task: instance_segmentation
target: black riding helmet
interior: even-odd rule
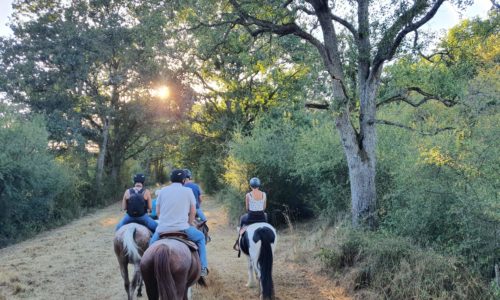
[[[172,183],[176,182],[179,183],[183,183],[184,179],[186,178],[186,174],[184,170],[180,169],[176,169],[171,172],[170,179]]]
[[[192,177],[192,172],[188,169],[184,169],[184,173],[185,171],[186,178],[191,179]]]
[[[146,178],[144,174],[140,173],[134,175],[133,180],[134,184],[136,183],[140,183],[144,184]]]

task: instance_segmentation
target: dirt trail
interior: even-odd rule
[[[114,227],[121,216],[119,205],[115,204],[60,228],[43,233],[32,239],[0,250],[0,299],[126,299],[123,283],[112,247]],[[235,229],[228,226],[226,215],[221,205],[209,198],[204,203],[204,210],[208,218],[211,231],[212,241],[207,247],[210,273],[208,277],[210,286],[207,290],[195,286],[193,299],[258,299],[258,288],[249,289],[244,286],[247,279],[247,266],[246,257],[237,258],[232,248],[235,238]],[[279,231],[279,238],[275,255],[273,275],[277,299],[348,299],[340,289],[335,287],[325,278],[310,271],[308,267],[293,259],[293,249],[296,236]]]

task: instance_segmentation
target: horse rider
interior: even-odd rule
[[[261,182],[259,178],[254,177],[249,180],[249,184],[251,188],[251,191],[245,195],[245,205],[247,213],[243,215],[240,219],[240,225],[237,230],[238,230],[238,237],[234,246],[233,245],[234,250],[239,251],[239,240],[241,233],[241,229],[251,224],[261,222],[267,222],[267,214],[265,213],[267,196],[266,197],[266,193],[260,190]]]
[[[185,171],[181,169],[176,169],[171,172],[170,178],[172,183],[168,186],[162,189],[157,199],[156,210],[158,218],[158,226],[150,241],[150,246],[159,239],[160,233],[166,232],[179,231],[185,233],[191,241],[195,242],[198,247],[201,265],[201,276],[204,277],[208,274],[208,266],[206,253],[205,238],[204,234],[193,226],[196,213],[196,200],[191,189],[183,186],[186,179]]]
[[[203,212],[201,208],[202,197],[202,193],[201,189],[198,184],[195,183],[192,179],[192,172],[188,169],[184,169],[186,176],[186,180],[184,184],[185,187],[187,187],[191,188],[195,197],[196,201],[196,214],[198,218],[202,221],[207,221],[207,219]]]
[[[127,189],[124,194],[122,202],[122,209],[126,212],[123,218],[116,226],[115,231],[124,225],[130,223],[138,223],[145,226],[153,232],[154,232],[158,224],[146,213],[151,211],[152,207],[152,202],[150,190],[144,188],[145,179],[145,175],[139,173],[134,175],[133,179],[134,187]]]
[[[159,219],[158,218],[156,212],[156,205],[157,199],[159,195],[160,191],[160,189],[156,189],[158,190],[155,190],[155,198],[152,199],[152,209],[150,215],[151,218],[155,220]]]

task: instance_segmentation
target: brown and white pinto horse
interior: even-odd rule
[[[141,261],[141,272],[145,283],[148,299],[153,300],[159,299],[166,300],[186,300],[191,298],[191,292],[190,288],[195,282],[206,288],[206,283],[200,275],[201,271],[201,262],[197,251],[192,251],[189,246],[183,242],[176,239],[167,238],[158,240],[146,250]],[[197,224],[197,228],[201,231],[201,226],[206,225],[204,222]],[[204,231],[206,240],[208,230]]]
[[[119,263],[122,277],[124,281],[124,286],[129,300],[133,299],[136,288],[138,287],[137,296],[142,296],[142,279],[140,271],[140,265],[141,257],[145,250],[147,249],[151,234],[150,230],[145,226],[135,223],[130,223],[121,227],[115,234],[114,241],[114,250]],[[130,283],[128,273],[128,265],[129,263],[134,265],[134,273],[131,286]]]

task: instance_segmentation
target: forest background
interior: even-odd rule
[[[119,200],[135,172],[145,173],[149,187],[167,183],[169,170],[174,167],[190,168],[205,190],[225,203],[234,221],[243,210],[243,198],[249,177],[259,176],[269,197],[269,212],[273,225],[319,218],[319,227],[333,229],[316,255],[334,278],[349,278],[351,288],[365,297],[408,298],[493,298],[499,296],[500,233],[499,166],[500,19],[495,1],[486,18],[464,20],[441,36],[413,25],[443,1],[387,1],[381,7],[367,4],[368,23],[359,22],[364,1],[338,1],[328,9],[345,17],[332,14],[335,48],[328,49],[327,26],[321,22],[321,1],[200,1],[42,0],[38,1],[15,1],[10,24],[13,34],[0,40],[0,91],[2,95],[0,115],[0,248]],[[371,104],[364,95],[363,63],[373,60],[368,69],[380,66]],[[374,163],[363,172],[356,168],[356,154]],[[359,180],[373,175],[372,190]],[[397,44],[387,44],[387,40],[403,32]],[[471,1],[453,1],[459,11]],[[370,111],[376,112],[376,119],[366,121]],[[351,131],[354,144],[346,142]],[[394,51],[382,51],[395,45]]]

